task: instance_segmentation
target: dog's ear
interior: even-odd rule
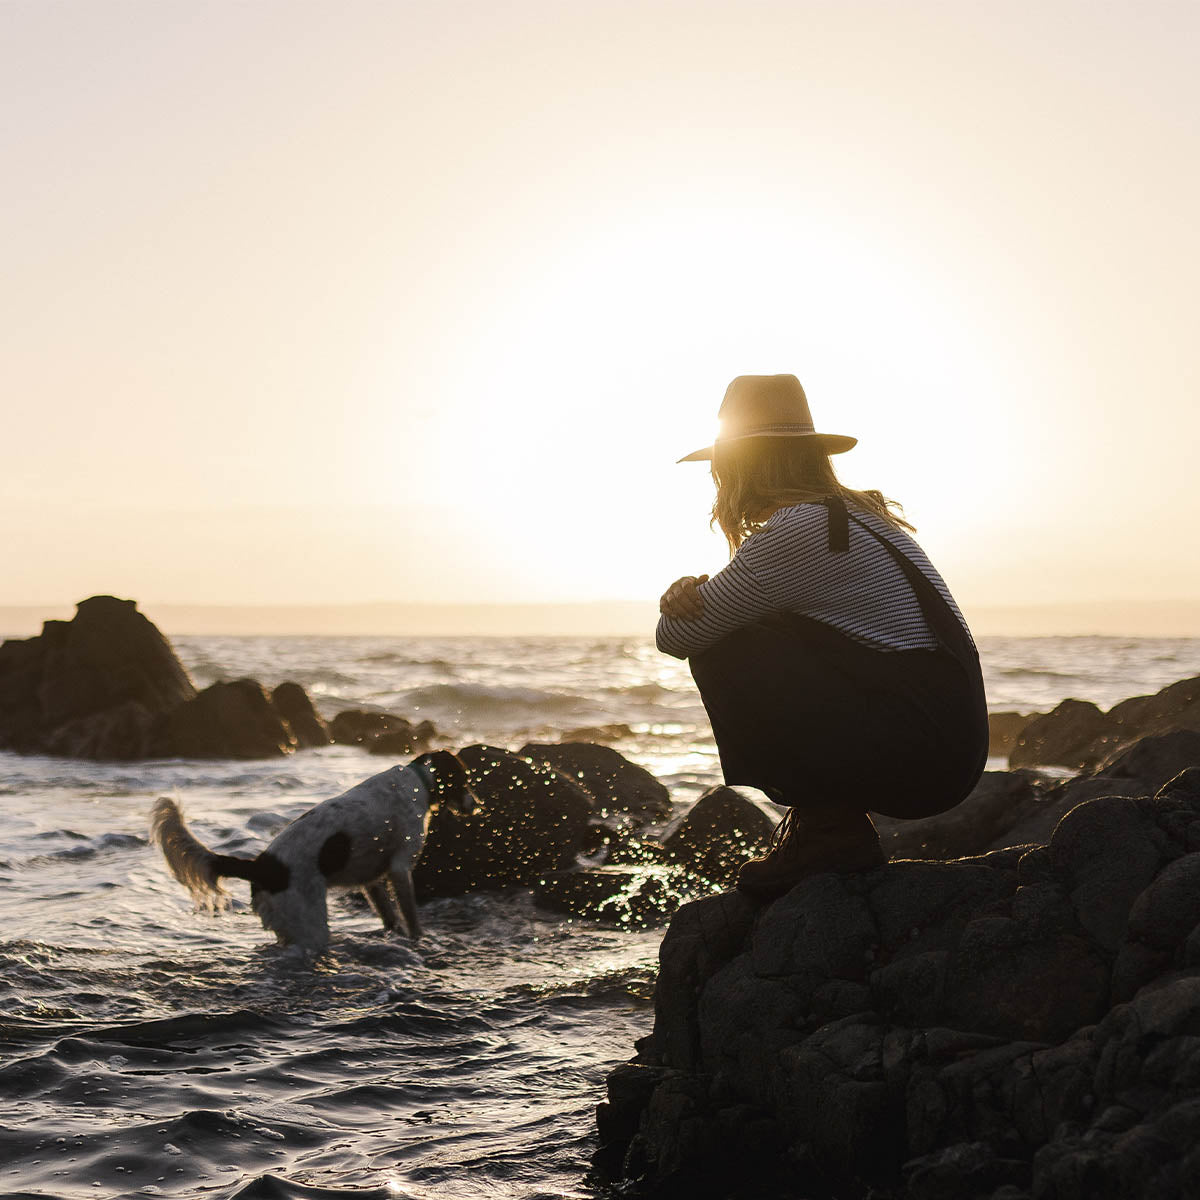
[[[459,803],[464,795],[468,793],[467,773],[463,764],[456,754],[446,750],[439,750],[422,755],[413,762],[422,764],[430,774],[434,782],[436,796],[440,799],[447,799],[454,803]]]

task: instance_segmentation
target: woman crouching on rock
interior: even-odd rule
[[[766,855],[743,864],[736,886],[762,899],[776,898],[811,873],[870,869],[887,861],[867,810],[898,818],[921,818],[945,811],[967,797],[983,771],[988,749],[988,722],[978,655],[972,637],[946,585],[912,537],[909,526],[878,491],[858,492],[839,484],[829,456],[853,448],[857,439],[815,432],[805,393],[794,375],[742,376],[732,381],[721,406],[717,442],[679,461],[710,460],[717,492],[711,516],[728,540],[733,558],[717,575],[680,578],[661,598],[658,649],[688,661],[712,725],[726,783],[753,786],[788,808]]]

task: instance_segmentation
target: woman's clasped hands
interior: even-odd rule
[[[660,612],[670,618],[689,620],[697,620],[703,615],[704,607],[703,600],[698,591],[698,586],[708,580],[710,576],[706,574],[697,577],[689,576],[683,577],[672,583],[660,599]]]

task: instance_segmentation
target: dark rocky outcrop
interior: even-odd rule
[[[664,923],[683,903],[698,895],[688,878],[676,870],[660,864],[644,863],[618,866],[603,866],[546,873],[534,882],[534,901],[540,908],[627,927],[646,927]]]
[[[299,747],[308,748],[327,745],[331,740],[327,725],[317,712],[310,698],[301,685],[294,682],[285,682],[278,685],[271,693],[271,705],[288,726]]]
[[[297,749],[298,742],[262,685],[255,680],[246,678],[234,681],[214,683],[192,699],[178,706],[165,716],[154,744],[157,754],[164,757],[257,759],[285,754]]]
[[[1035,718],[1017,736],[1009,755],[1009,765],[1014,767],[1025,766],[1052,765],[1075,769],[1093,768],[1117,747],[1119,738],[1116,726],[1107,715],[1092,702],[1069,699],[1063,701],[1049,713]]]
[[[663,845],[668,861],[687,873],[699,877],[719,889],[731,886],[741,865],[765,848],[778,821],[752,801],[725,785],[706,791],[686,814],[672,822],[664,832]]]
[[[1049,777],[1031,770],[985,772],[969,796],[953,809],[929,818],[905,821],[876,815],[874,819],[888,859],[921,858],[954,858],[979,854],[1023,841],[1039,840],[1025,834],[1025,830],[1050,804],[1054,781]],[[1054,824],[1063,813],[1056,812]]]
[[[1009,766],[1060,766],[1075,770],[1094,769],[1115,753],[1141,738],[1186,730],[1200,733],[1200,677],[1179,681],[1153,695],[1129,698],[1105,712],[1092,703],[1076,700],[1065,700],[1049,713],[1034,718],[1018,734],[1010,753]]]
[[[431,722],[425,721],[414,723],[399,715],[373,710],[349,710],[338,713],[328,725],[329,739],[335,743],[361,746],[373,754],[397,757],[414,752],[427,745],[436,732]]]
[[[72,621],[46,621],[40,636],[0,644],[0,747],[27,753],[50,753],[92,758],[144,758],[154,741],[156,718],[195,697],[197,691],[165,638],[137,609],[133,601],[98,595],[80,603]]]
[[[899,861],[860,875],[817,875],[766,907],[731,891],[689,903],[676,913],[661,947],[654,1028],[633,1062],[614,1071],[597,1117],[602,1147],[596,1163],[611,1175],[641,1182],[654,1195],[724,1196],[735,1182],[741,1194],[767,1193],[782,1172],[793,1195],[1079,1200],[1200,1195],[1200,810],[1200,768],[1192,767],[1148,794],[1101,796],[1071,807],[1044,842],[946,862]],[[1146,760],[1165,770],[1172,744],[1160,742],[1110,765],[1125,771]]]
[[[645,769],[632,763],[610,747],[579,741],[558,743],[527,743],[517,754],[550,764],[557,770],[573,778],[590,793],[598,810],[629,813],[644,823],[666,819],[671,813],[670,797],[667,788]]]
[[[989,713],[989,756],[1006,757],[1010,754],[1019,736],[1032,720],[1042,715],[1036,713],[1024,714],[1012,711]]]
[[[424,849],[413,875],[418,897],[457,895],[477,889],[533,885],[542,875],[571,867],[584,844],[593,810],[592,797],[575,781],[547,765],[496,747],[476,744],[458,751],[479,806],[469,815],[441,806],[432,817]]]
[[[646,926],[665,922],[684,902],[729,887],[742,863],[766,846],[777,819],[729,787],[710,788],[687,812],[656,835],[647,836],[644,828],[621,829],[608,847],[607,863],[603,866],[589,865],[543,875],[535,884],[534,899],[540,907],[626,926]]]
[[[247,758],[269,757],[330,743],[332,733],[299,683],[281,682],[270,695],[252,678],[214,684],[199,693],[166,639],[131,601],[98,595],[80,603],[72,621],[46,621],[39,636],[0,643],[0,750],[102,760],[136,760],[154,757]],[[336,740],[362,745],[373,753],[400,757],[428,745],[437,732],[427,720],[415,725],[390,714],[351,712],[335,717]]]

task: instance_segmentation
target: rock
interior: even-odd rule
[[[146,758],[154,753],[159,744],[158,740],[162,719],[149,711],[139,702],[130,700],[100,712],[77,718],[57,727],[41,739],[40,750],[45,753],[66,757],[106,761],[132,761]]]
[[[665,866],[632,865],[621,867],[603,866],[548,873],[537,880],[534,886],[534,900],[538,906],[550,910],[632,928],[640,928],[663,923],[687,900],[694,898],[695,890],[682,885],[678,873]]]
[[[699,798],[688,812],[664,830],[663,844],[668,860],[677,864],[688,872],[723,888],[734,883],[739,866],[766,846],[778,821],[731,788],[720,786],[710,789]]]
[[[1101,764],[1095,775],[1110,780],[1129,779],[1136,780],[1144,794],[1157,792],[1167,782],[1190,767],[1200,767],[1200,732],[1193,730],[1177,730],[1166,734],[1147,736],[1117,751]]]
[[[414,878],[418,897],[458,895],[474,889],[533,885],[545,874],[571,867],[585,839],[592,810],[591,796],[574,781],[548,766],[495,747],[474,744],[458,751],[480,807],[468,815],[441,806],[434,814]]]
[[[700,1030],[696,1018],[697,1006],[705,983],[738,954],[758,912],[758,905],[741,892],[722,893],[689,903],[676,911],[660,949],[660,967],[655,993],[655,1042],[659,1045],[661,1062],[667,1067],[688,1069],[696,1065],[699,1057]]]
[[[993,1200],[1003,1200],[1002,1186],[1009,1185],[1017,1190],[1009,1194],[1015,1197],[1026,1195],[1021,1189],[1027,1187],[1031,1176],[1031,1164],[1019,1159],[999,1159],[987,1143],[958,1143],[913,1161],[905,1165],[905,1194],[908,1200],[961,1200],[965,1197],[989,1197]]]
[[[1051,862],[1073,904],[1081,925],[1108,954],[1115,953],[1124,936],[1126,921],[1134,901],[1151,882],[1172,853],[1169,841],[1153,819],[1153,814],[1128,797],[1104,797],[1075,807],[1061,820],[1049,844]]]
[[[636,1062],[619,1065],[610,1073],[606,1081],[607,1100],[598,1107],[596,1115],[599,1137],[602,1144],[628,1143],[637,1132],[637,1123],[655,1088],[664,1080],[664,1069],[652,1067]]]
[[[1027,724],[1017,737],[1009,755],[1009,766],[1016,767],[1055,765],[1077,770],[1094,767],[1119,744],[1118,727],[1094,703],[1069,699],[1063,701],[1048,714],[1035,718]]]
[[[38,637],[0,645],[0,748],[100,760],[135,760],[150,757],[256,758],[288,753],[299,745],[321,745],[329,739],[303,688],[293,683],[281,684],[270,698],[254,679],[215,684],[199,694],[166,639],[137,609],[133,601],[98,595],[80,603],[73,621],[47,621]]]
[[[611,812],[629,812],[644,821],[663,820],[671,814],[670,798],[667,789],[645,769],[630,762],[610,747],[587,742],[576,741],[559,743],[527,743],[516,753],[520,756],[548,763],[560,772],[573,778],[592,795],[596,809]]]
[[[367,748],[370,755],[398,758],[410,755],[422,747],[423,743],[417,736],[417,731],[414,727],[411,731],[398,730],[380,735],[368,744]]]
[[[1016,1041],[1057,1042],[1103,1015],[1109,980],[1107,961],[1101,949],[1076,932],[1040,933],[1032,922],[999,916],[983,916],[969,922],[947,966],[944,1004],[939,1019],[951,1026]]]
[[[370,710],[347,710],[336,715],[328,726],[329,739],[335,744],[358,745],[370,749],[378,739],[387,735],[397,735],[394,743],[407,747],[398,753],[407,753],[416,748],[418,741],[416,729],[406,718],[385,712]]]
[[[1034,718],[1044,715],[1039,713],[1024,714],[1012,711],[989,713],[989,756],[998,757],[1008,757],[1019,735]]]
[[[884,849],[889,859],[948,858],[971,856],[1014,843],[1009,837],[1010,832],[1046,808],[1050,779],[1033,770],[986,771],[969,796],[954,808],[935,816],[918,820],[898,820],[877,815],[874,819]],[[1022,837],[1021,841],[1035,840]]]
[[[287,723],[298,746],[305,748],[327,745],[331,740],[327,725],[317,713],[310,698],[301,685],[293,682],[285,682],[278,685],[271,693],[271,702],[274,708]]]
[[[160,729],[155,749],[158,755],[191,758],[224,758],[245,759],[264,758],[290,753],[298,744],[261,684],[251,678],[234,681],[215,683],[169,713]]]
[[[1135,697],[1117,704],[1108,714],[1113,724],[1121,734],[1121,740],[1126,743],[1138,737],[1158,735],[1179,730],[1200,731],[1200,676],[1175,682],[1152,696]]]
[[[197,695],[193,684],[162,634],[137,609],[133,601],[98,595],[80,603],[72,621],[46,621],[41,636],[5,643],[0,649],[0,747],[31,753],[57,753],[96,758],[134,759],[145,756],[156,719]]]
[[[1094,704],[1075,700],[1065,700],[1049,714],[1036,717],[1020,732],[1010,754],[1010,766],[1060,765],[1073,769],[1091,769],[1140,738],[1184,731],[1200,732],[1200,677],[1180,681],[1151,696],[1132,697],[1103,714]]]
[[[587,742],[605,745],[632,736],[633,728],[626,723],[617,722],[596,726],[584,726],[565,731],[562,737],[562,743]]]
[[[1200,732],[1180,731],[1139,740],[1118,750],[1093,771],[1065,780],[1026,768],[985,772],[976,788],[962,803],[945,813],[921,820],[902,821],[876,815],[874,819],[888,859],[953,858],[980,854],[1010,846],[1046,843],[1065,814],[1084,801],[1109,796],[1150,796],[1187,767],[1200,767]]]
[[[778,1140],[770,1162],[801,1164],[824,1180],[815,1194],[993,1197],[1191,1196],[1200,1177],[1200,773],[1192,766],[1150,795],[1104,796],[1073,806],[1047,843],[946,862],[897,861],[861,874],[812,876],[766,907],[731,891],[686,904],[675,914],[661,946],[653,1035],[642,1042],[635,1077],[615,1089],[622,1102],[606,1126],[603,1163],[652,1195],[659,1188],[708,1196],[742,1131],[736,1112],[753,1113],[756,1126]],[[756,1160],[742,1155],[739,1194],[768,1194]],[[1146,749],[1126,761],[1159,775],[1170,759]]]

